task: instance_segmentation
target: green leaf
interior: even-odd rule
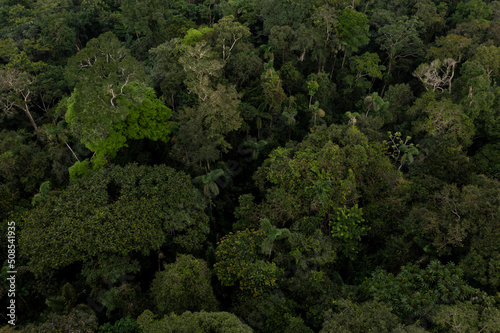
[[[415,156],[419,154],[419,150],[417,148],[413,147],[412,147],[408,150],[408,154],[415,155]]]
[[[412,154],[408,154],[407,157],[407,161],[409,165],[413,163],[414,161],[413,155]]]

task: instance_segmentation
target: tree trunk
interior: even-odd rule
[[[25,104],[23,110],[26,114],[30,120],[31,123],[34,128],[34,129],[37,135],[39,132],[38,128],[31,114],[27,105],[28,104]]]

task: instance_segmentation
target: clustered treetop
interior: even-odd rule
[[[0,5],[0,213],[2,232],[7,233],[9,220],[16,222],[16,328],[21,331],[188,332],[500,332],[500,201],[500,1],[486,0],[437,1],[433,0],[250,0],[133,0],[115,1],[5,0]],[[0,299],[8,306],[7,260],[1,270]],[[5,259],[9,256],[8,237],[0,238],[0,251]]]

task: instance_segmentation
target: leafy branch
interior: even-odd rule
[[[400,170],[405,163],[409,165],[413,163],[415,155],[416,157],[419,153],[419,151],[413,143],[409,143],[412,137],[408,136],[403,140],[401,132],[397,132],[392,135],[392,132],[388,132],[389,137],[392,144],[391,146],[392,150],[392,156],[399,165],[398,170]]]

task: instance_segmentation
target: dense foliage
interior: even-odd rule
[[[3,327],[5,331],[48,332],[500,332],[500,1],[372,0],[125,0],[121,1],[5,0],[0,5],[0,214],[2,235],[8,235],[8,226],[15,222],[16,248],[16,324]],[[8,237],[1,237],[0,303],[5,310],[9,302]]]

